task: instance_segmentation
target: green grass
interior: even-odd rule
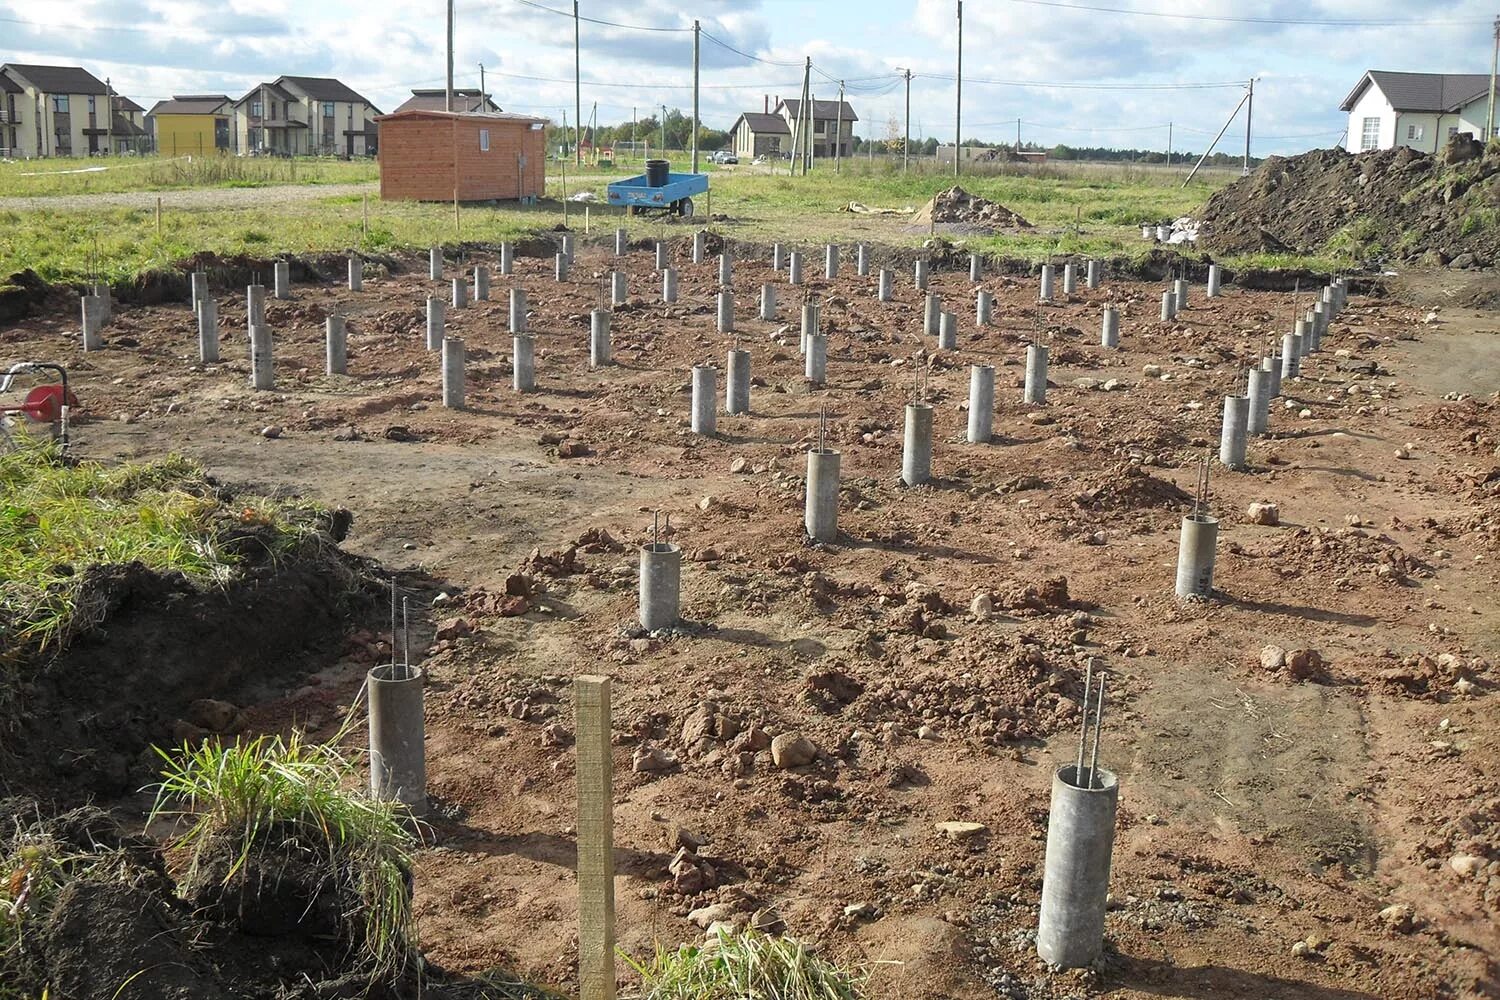
[[[838,967],[793,938],[768,936],[751,931],[732,933],[722,929],[705,946],[684,945],[671,952],[659,946],[651,960],[640,962],[625,958],[641,978],[638,1000],[742,1000],[759,997],[765,1000],[861,1000],[863,977]]]
[[[548,199],[537,205],[463,206],[456,226],[452,205],[380,201],[372,187],[366,222],[364,194],[266,202],[244,207],[173,208],[168,203],[158,232],[153,210],[93,207],[88,210],[0,211],[0,276],[29,267],[50,282],[80,282],[96,274],[120,284],[143,273],[168,268],[200,251],[257,257],[342,251],[399,252],[451,241],[500,242],[555,228],[561,222],[581,231],[586,214],[596,228],[623,225],[639,238],[683,235],[689,227],[652,217],[629,218],[602,203],[606,185],[617,176],[590,169],[565,177],[556,162],[549,164]],[[1036,228],[1016,233],[959,239],[965,246],[993,256],[1038,261],[1060,254],[1137,257],[1155,248],[1139,238],[1139,225],[1198,212],[1213,192],[1238,175],[1235,171],[1204,172],[1184,189],[1184,170],[1109,164],[990,165],[959,180],[965,188],[1017,211]],[[847,212],[851,201],[878,208],[917,208],[954,180],[926,165],[902,175],[898,161],[850,159],[839,174],[821,161],[810,177],[793,177],[746,166],[716,169],[710,194],[697,203],[698,212],[728,215],[729,222],[706,223],[725,235],[753,241],[855,242],[918,247],[929,235],[906,215],[877,216]],[[1319,268],[1344,265],[1350,256],[1342,244],[1330,255],[1304,258]],[[592,192],[601,200],[590,206],[562,202],[563,193]]]
[[[0,197],[21,196],[47,196],[222,187],[255,187],[283,184],[363,183],[379,179],[378,164],[372,160],[344,160],[333,158],[301,158],[243,157],[213,154],[205,156],[66,158],[0,163]]]
[[[103,611],[88,600],[84,582],[89,566],[139,562],[158,572],[178,571],[199,584],[216,587],[230,579],[238,560],[219,548],[217,540],[227,525],[272,525],[277,543],[291,546],[305,531],[284,518],[286,509],[274,503],[228,510],[200,468],[180,457],[110,468],[92,462],[66,462],[52,443],[29,442],[0,457],[0,680],[10,675],[27,658],[60,650],[71,636],[100,622]],[[10,686],[0,683],[0,696]]]
[[[317,849],[324,858],[328,882],[355,894],[361,904],[344,919],[357,921],[362,958],[373,981],[395,978],[416,953],[416,929],[408,884],[416,838],[407,830],[408,812],[398,803],[374,800],[357,791],[358,768],[332,745],[308,743],[297,733],[288,738],[264,736],[227,746],[208,744],[161,755],[166,762],[151,817],[174,816],[187,822],[186,829],[174,838],[172,848],[188,853],[190,880],[205,852],[228,837],[238,853],[225,879],[233,878],[257,850],[275,851],[288,833],[300,844]]]

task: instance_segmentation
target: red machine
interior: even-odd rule
[[[38,362],[23,362],[13,366],[0,377],[0,397],[9,392],[17,376],[50,372],[56,372],[61,383],[36,385],[28,391],[23,400],[17,402],[0,399],[0,418],[23,415],[33,423],[60,424],[60,443],[65,452],[68,446],[68,423],[65,419],[65,408],[77,408],[78,400],[69,389],[67,371],[60,365]],[[8,446],[13,443],[0,422],[0,437]]]

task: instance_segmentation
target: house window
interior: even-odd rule
[[[1379,145],[1379,140],[1381,119],[1377,117],[1367,117],[1363,119],[1360,150],[1365,151],[1377,149]]]
[[[87,105],[89,113],[93,114],[96,110],[96,97],[90,94],[87,98]]]
[[[250,110],[250,115],[253,117],[258,118],[262,116],[262,104],[260,100],[251,101]]]
[[[333,117],[335,113],[335,107],[334,102],[322,102],[322,113],[324,117]]]
[[[1424,134],[1424,130],[1421,126],[1409,124],[1407,131],[1407,137],[1408,141],[1414,141],[1421,140]]]
[[[54,95],[52,98],[53,112],[63,114],[69,113],[69,95]]]
[[[479,132],[479,145],[480,151],[486,152],[490,150],[490,133],[488,129],[481,129]]]

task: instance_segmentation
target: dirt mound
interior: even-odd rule
[[[1200,246],[1213,253],[1312,253],[1336,250],[1366,259],[1386,259],[1468,267],[1484,265],[1500,250],[1500,227],[1494,220],[1500,198],[1500,152],[1493,148],[1480,154],[1477,143],[1462,134],[1439,156],[1404,147],[1355,155],[1339,149],[1316,150],[1293,157],[1270,156],[1253,174],[1214,194],[1203,211]]]
[[[1031,223],[1001,204],[970,193],[957,185],[938,193],[916,213],[912,221],[915,226],[942,225],[960,226],[972,231],[995,231],[1003,229],[1030,229]]]
[[[1131,463],[1122,463],[1104,474],[1085,480],[1083,487],[1074,498],[1077,506],[1092,510],[1121,511],[1161,508],[1176,510],[1191,506],[1192,496],[1172,482],[1152,476],[1141,466]]]

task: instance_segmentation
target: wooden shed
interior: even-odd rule
[[[444,201],[532,200],[545,194],[545,119],[513,113],[468,113],[422,110],[410,110],[377,117],[380,137],[379,150],[381,199]]]

